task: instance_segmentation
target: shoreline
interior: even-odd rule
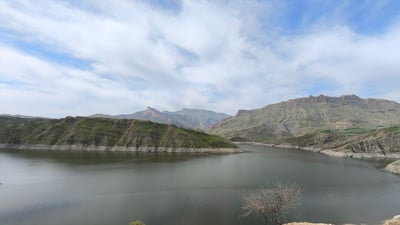
[[[304,151],[308,151],[322,154],[333,157],[347,158],[362,159],[394,159],[394,161],[388,164],[383,170],[396,175],[400,175],[400,153],[390,153],[386,154],[378,153],[361,153],[341,152],[335,151],[331,149],[325,149],[309,147],[305,147],[285,145],[268,144],[264,143],[256,142],[233,142],[237,145],[246,144],[262,146],[279,148],[290,149],[294,149]]]
[[[329,156],[346,158],[367,159],[400,159],[400,153],[389,153],[385,154],[381,153],[361,153],[343,152],[335,151],[331,149],[326,149],[310,147],[305,147],[286,145],[269,144],[265,143],[257,142],[235,142],[233,143],[239,145],[244,144],[248,144],[261,146],[272,147],[288,149],[294,149],[313,152],[324,154]]]
[[[239,148],[184,148],[162,147],[136,147],[114,146],[94,146],[72,145],[52,145],[30,144],[0,144],[0,149],[5,149],[28,150],[34,150],[41,151],[39,150],[62,151],[87,151],[110,152],[135,152],[158,153],[200,153],[223,154],[230,154],[241,153],[246,152]]]
[[[400,223],[400,215],[397,215],[392,218],[387,220],[382,221],[380,224],[385,225],[399,225]],[[307,222],[289,222],[282,225],[335,225],[333,224],[323,223]],[[347,224],[350,225],[357,225],[355,224]]]

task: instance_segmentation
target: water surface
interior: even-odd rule
[[[75,224],[94,225],[128,225],[131,220],[142,220],[148,225],[217,225],[262,224],[261,218],[240,218],[241,196],[263,186],[273,184],[278,181],[285,182],[295,182],[304,188],[303,198],[300,206],[287,216],[286,220],[338,223],[363,223],[374,224],[400,213],[400,177],[385,172],[381,169],[388,162],[376,161],[368,161],[329,157],[324,155],[294,150],[245,145],[241,147],[252,152],[230,155],[162,154],[147,154],[96,152],[9,151],[0,151],[0,201],[0,225],[71,225]]]

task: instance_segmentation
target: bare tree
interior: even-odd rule
[[[273,220],[277,225],[282,225],[281,219],[280,219],[282,215],[287,214],[289,210],[297,206],[301,198],[302,190],[300,187],[295,184],[287,184],[277,183],[273,188],[269,187],[263,188],[248,195],[243,197],[244,205],[242,208],[243,211],[242,216],[248,216],[252,215],[261,216],[264,218],[264,222],[266,225],[269,219]]]

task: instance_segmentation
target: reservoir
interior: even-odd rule
[[[303,221],[336,223],[377,224],[400,213],[400,177],[386,172],[382,169],[389,161],[361,160],[329,157],[321,154],[302,151],[249,145],[242,145],[241,149],[250,151],[242,154],[224,155],[192,154],[156,154],[112,152],[69,152],[4,150],[0,152],[0,225],[126,225],[135,220],[141,220],[147,225],[250,225],[263,224],[262,217],[240,217],[243,196],[264,186],[272,185],[277,182],[296,183],[304,189],[303,197],[299,206],[286,216],[286,221]]]

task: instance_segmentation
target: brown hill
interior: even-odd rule
[[[393,101],[378,99],[364,99],[354,95],[346,95],[339,97],[330,97],[322,95],[319,96],[294,99],[253,110],[239,110],[236,116],[224,120],[215,126],[208,132],[220,135],[235,141],[253,141],[277,144],[288,144],[306,147],[312,146],[324,148],[335,148],[350,151],[369,151],[382,149],[390,151],[400,147],[396,138],[398,137],[398,128],[380,130],[384,128],[400,125],[400,104]]]

